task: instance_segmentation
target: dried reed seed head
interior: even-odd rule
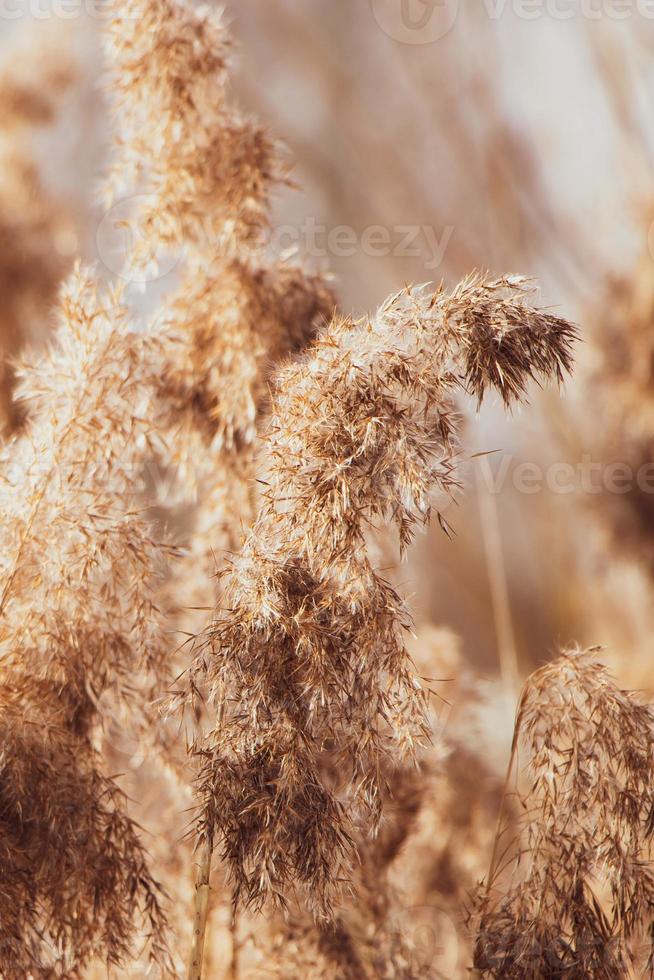
[[[172,598],[176,606],[211,607],[216,599],[216,562],[225,551],[236,552],[255,516],[257,500],[256,432],[268,401],[268,378],[276,363],[308,342],[331,314],[336,302],[324,278],[284,263],[264,267],[236,261],[204,268],[199,260],[186,271],[181,285],[164,312],[172,338],[159,392],[169,458],[175,465],[180,507],[194,503],[190,529],[180,537],[189,550],[189,560],[177,563]],[[165,506],[170,513],[171,497],[168,489]],[[206,573],[198,575],[198,561]]]
[[[189,117],[192,124],[201,122],[200,116],[212,101],[213,96],[224,93],[230,43],[220,16],[206,8],[201,10],[184,0],[123,0],[112,5],[111,15],[107,23],[107,37],[112,62],[119,66],[114,83],[122,110],[136,115],[139,110],[146,116],[148,109],[155,109],[157,117],[163,115],[165,125],[173,127],[176,118],[181,114]]]
[[[137,0],[117,7],[108,27],[113,74],[111,83],[121,121],[120,155],[114,170],[113,185],[125,186],[146,172],[149,195],[134,220],[145,233],[139,259],[153,262],[159,248],[191,243],[203,249],[228,246],[238,250],[238,242],[251,242],[268,223],[268,199],[271,186],[288,178],[278,148],[265,132],[230,106],[226,98],[228,38],[217,13],[165,0]]]
[[[87,683],[101,690],[110,682],[129,674],[134,664],[133,653],[154,665],[163,661],[165,645],[158,631],[154,589],[167,552],[152,540],[148,520],[140,511],[140,465],[156,440],[150,418],[153,381],[161,364],[158,339],[130,331],[128,317],[117,296],[99,297],[88,273],[77,273],[62,292],[59,327],[49,352],[22,366],[19,397],[29,403],[33,420],[26,434],[6,447],[1,464],[5,475],[0,492],[5,546],[0,577],[4,621],[0,638],[6,661],[19,660],[32,650],[34,673],[65,669],[66,660],[85,662]]]
[[[458,385],[481,397],[488,386],[496,386],[507,403],[519,395],[531,375],[559,378],[568,365],[574,330],[567,322],[525,306],[525,280],[486,281],[472,277],[450,295],[410,289],[390,299],[372,320],[335,319],[308,353],[282,372],[276,385],[268,437],[270,452],[267,498],[250,536],[226,581],[224,609],[206,632],[194,669],[196,677],[207,677],[219,719],[208,745],[198,747],[203,762],[199,785],[204,811],[200,829],[205,836],[219,835],[240,895],[256,906],[269,897],[282,903],[299,886],[317,913],[328,915],[353,851],[351,843],[363,814],[373,831],[380,819],[384,759],[411,751],[426,735],[423,691],[413,673],[402,635],[410,620],[399,595],[371,568],[362,533],[367,522],[389,516],[399,525],[401,546],[407,545],[415,522],[427,519],[432,488],[452,489],[455,419],[447,396]],[[245,800],[238,780],[225,775],[237,772],[249,787]]]
[[[267,266],[262,260],[258,229],[267,225],[270,186],[284,175],[277,151],[265,133],[233,109],[227,100],[227,59],[230,43],[218,16],[185,3],[140,2],[116,9],[108,28],[116,107],[122,123],[118,167],[122,176],[135,181],[143,168],[145,198],[138,216],[140,250],[135,260],[156,263],[161,245],[184,250],[184,267],[179,288],[166,302],[162,315],[174,334],[161,384],[161,408],[182,487],[199,503],[192,553],[206,552],[205,566],[214,569],[213,549],[238,546],[242,526],[251,522],[255,479],[252,447],[272,365],[314,335],[322,318],[330,315],[335,303],[323,278],[281,262]],[[136,165],[131,174],[124,169],[126,156]],[[247,505],[241,514],[235,509],[242,500]]]
[[[574,328],[564,320],[526,306],[525,299],[533,287],[521,277],[490,281],[471,276],[448,296],[443,291],[407,290],[391,298],[371,321],[334,320],[309,355],[282,372],[274,398],[270,440],[274,458],[273,477],[279,497],[292,499],[292,510],[316,524],[312,534],[335,534],[350,533],[362,520],[391,513],[400,528],[402,544],[408,540],[415,521],[425,519],[435,487],[448,491],[453,487],[453,438],[457,422],[447,395],[457,385],[481,399],[490,386],[498,389],[507,406],[524,394],[526,383],[533,377],[560,379],[570,365]]]
[[[271,916],[264,927],[259,920],[257,949],[260,968],[251,970],[254,979],[270,975],[287,978],[311,977],[316,979],[375,980],[380,977],[397,980],[441,980],[443,974],[434,958],[446,938],[437,931],[431,944],[430,928],[438,929],[441,924],[437,912],[442,907],[443,898],[431,888],[431,875],[438,872],[438,843],[451,832],[445,807],[433,813],[436,802],[429,797],[440,792],[433,780],[434,774],[424,767],[389,768],[387,774],[390,785],[383,824],[376,839],[363,834],[357,841],[360,860],[353,872],[351,894],[346,895],[333,923],[317,923],[305,909],[291,907],[284,916]],[[416,845],[417,836],[419,850],[414,859],[420,866],[416,881],[405,876],[407,853],[411,862]],[[425,807],[432,811],[434,823],[422,825]],[[425,890],[423,879],[428,879],[430,890]],[[415,907],[408,912],[409,902]]]
[[[125,802],[115,784],[99,772],[99,762],[87,742],[69,729],[67,713],[61,707],[67,696],[66,688],[53,687],[47,698],[43,688],[27,682],[16,690],[9,673],[0,693],[0,851],[3,867],[3,886],[0,892],[1,941],[0,962],[3,977],[19,979],[26,976],[81,977],[85,966],[98,955],[110,965],[119,965],[130,954],[135,924],[144,918],[146,931],[157,946],[166,927],[159,889],[148,871],[146,856],[135,826],[127,815]]]
[[[521,744],[529,754],[529,786],[518,794],[524,815],[519,838],[514,843],[515,859],[508,867],[493,867],[487,889],[478,904],[479,921],[475,962],[481,976],[535,979],[545,976],[615,980],[641,968],[649,976],[647,964],[635,960],[638,944],[646,943],[654,900],[654,875],[650,866],[654,805],[652,771],[654,756],[654,710],[615,685],[593,650],[568,652],[535,673],[526,684],[517,714],[514,755]]]
[[[205,262],[199,259],[189,265],[179,290],[173,298],[165,315],[176,341],[162,381],[162,398],[170,413],[170,426],[184,432],[188,430],[186,415],[192,415],[192,427],[200,432],[207,444],[218,450],[237,451],[254,440],[258,418],[267,395],[267,381],[274,364],[305,346],[332,313],[335,301],[323,277],[283,263],[272,266],[258,266],[236,260],[211,266],[208,276]]]
[[[161,369],[160,338],[133,331],[118,294],[100,295],[90,273],[78,270],[62,289],[58,327],[50,350],[22,365],[20,394],[31,406],[26,432],[7,445],[0,459],[1,532],[4,544],[0,576],[0,661],[3,667],[0,725],[6,731],[0,773],[0,845],[14,855],[6,866],[8,903],[17,908],[0,961],[10,977],[14,964],[28,963],[33,949],[55,959],[50,976],[78,976],[93,955],[110,963],[122,962],[139,923],[138,909],[149,919],[153,953],[165,964],[162,937],[164,920],[136,829],[113,782],[101,774],[91,744],[107,696],[130,699],[163,672],[168,645],[154,595],[168,552],[151,538],[149,523],[139,503],[138,484],[141,462],[153,445],[154,383]]]

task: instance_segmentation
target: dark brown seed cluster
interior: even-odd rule
[[[352,840],[362,820],[373,834],[380,820],[386,761],[411,754],[427,735],[424,692],[413,671],[403,638],[411,620],[402,599],[374,568],[366,547],[365,528],[383,521],[396,523],[402,550],[409,544],[415,525],[427,521],[434,493],[450,494],[455,486],[456,418],[449,396],[461,387],[479,399],[494,386],[508,405],[521,394],[529,377],[560,378],[569,365],[574,329],[566,322],[525,304],[526,281],[471,278],[451,293],[408,290],[390,298],[372,320],[335,319],[310,350],[278,375],[267,433],[268,465],[265,501],[250,536],[227,576],[223,607],[205,633],[195,667],[194,680],[207,678],[218,719],[212,737],[197,748],[203,758],[199,787],[203,808],[199,831],[209,839],[217,834],[243,900],[256,906],[268,898],[283,904],[298,886],[318,914],[328,915],[353,862]]]
[[[475,963],[481,977],[541,980],[545,977],[606,980],[651,975],[651,911],[654,906],[654,874],[651,866],[653,822],[654,711],[630,693],[618,689],[593,650],[568,652],[532,675],[526,683],[518,711],[510,772],[517,771],[520,750],[524,749],[528,771],[526,787],[517,789],[523,815],[516,840],[508,839],[501,824],[493,864],[476,912],[479,917]]]

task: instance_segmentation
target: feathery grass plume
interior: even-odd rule
[[[165,962],[162,943],[165,921],[139,836],[114,783],[101,773],[93,746],[104,706],[137,701],[137,691],[162,671],[166,647],[162,622],[153,598],[168,551],[151,539],[149,524],[138,505],[139,462],[152,441],[153,383],[161,363],[161,340],[151,334],[134,332],[118,294],[99,295],[90,273],[78,270],[63,288],[54,343],[44,355],[21,367],[20,397],[30,402],[30,421],[24,434],[10,442],[1,456],[0,662],[3,668],[0,701],[0,725],[5,733],[0,770],[0,846],[4,854],[0,954],[3,975],[22,976],[32,967],[35,943],[46,957],[51,946],[65,976],[78,976],[93,954],[110,963],[122,963],[143,912],[155,955]]]
[[[331,922],[317,922],[305,907],[291,907],[285,916],[272,916],[264,926],[259,919],[255,931],[259,966],[249,965],[248,976],[255,978],[270,976],[292,978],[310,977],[316,980],[371,980],[382,977],[393,980],[440,980],[441,975],[415,941],[415,933],[426,923],[414,923],[414,930],[405,918],[407,906],[419,904],[395,880],[393,865],[411,838],[423,803],[424,788],[429,782],[423,769],[398,767],[397,771],[386,771],[393,803],[388,807],[379,835],[373,839],[362,835],[357,841],[360,860],[354,872],[352,892]]]
[[[60,282],[69,267],[73,236],[68,218],[43,186],[28,140],[34,128],[53,122],[63,94],[74,80],[75,72],[68,59],[53,49],[49,41],[40,40],[28,47],[21,58],[15,58],[3,65],[0,75],[0,162],[2,169],[0,184],[0,292],[2,296],[2,309],[0,313],[0,428],[11,434],[19,425],[23,417],[13,398],[15,379],[13,361],[26,343],[42,339],[45,333],[45,325]]]
[[[58,330],[47,354],[21,366],[19,399],[29,402],[32,422],[25,436],[13,441],[3,453],[2,514],[0,520],[4,543],[1,569],[0,608],[4,614],[4,658],[17,668],[27,661],[29,672],[49,678],[60,677],[83,698],[89,690],[98,696],[110,685],[125,696],[132,685],[131,670],[143,660],[155,667],[163,660],[165,650],[152,593],[166,552],[151,539],[148,521],[138,508],[139,464],[155,437],[151,420],[152,388],[161,357],[161,339],[131,330],[128,314],[116,292],[101,297],[88,271],[76,271],[61,292]]]
[[[317,914],[328,916],[353,858],[353,836],[362,816],[372,834],[378,826],[386,759],[411,752],[425,737],[424,694],[412,670],[402,635],[411,620],[403,601],[373,567],[366,551],[364,531],[374,521],[394,521],[404,551],[416,525],[429,519],[432,492],[453,490],[456,420],[449,397],[458,386],[481,400],[488,387],[495,387],[508,405],[523,395],[529,377],[560,379],[570,365],[574,328],[563,319],[531,308],[526,301],[531,286],[519,276],[495,281],[472,276],[451,292],[409,289],[390,298],[372,319],[335,318],[306,356],[296,359],[276,380],[268,434],[269,468],[264,505],[240,556],[233,563],[225,585],[224,605],[201,639],[190,686],[207,679],[218,722],[207,743],[197,745],[201,757],[199,834],[210,843],[215,833],[234,878],[237,896],[257,907],[269,898],[283,905],[297,887]]]
[[[287,177],[279,148],[261,128],[238,112],[227,98],[229,40],[218,14],[183,1],[136,0],[115,6],[108,28],[111,87],[120,127],[117,160],[113,173],[113,195],[137,191],[131,267],[158,272],[167,251],[182,263],[175,269],[176,288],[166,296],[157,314],[172,339],[160,378],[158,416],[167,433],[166,467],[171,461],[182,478],[182,512],[189,498],[194,506],[189,529],[179,540],[188,548],[188,559],[179,563],[165,599],[187,630],[201,627],[191,620],[190,608],[211,608],[215,598],[213,572],[224,548],[236,549],[255,512],[254,442],[259,418],[267,396],[267,379],[275,362],[305,344],[331,314],[335,303],[323,278],[264,255],[271,189]]]
[[[318,318],[331,310],[331,296],[324,290],[320,277],[307,277],[296,268],[281,264],[273,269],[263,268],[251,269],[235,261],[224,266],[220,278],[204,280],[198,267],[190,277],[187,290],[175,296],[172,311],[173,322],[178,324],[191,317],[190,327],[194,335],[194,345],[180,349],[179,356],[164,380],[165,401],[170,405],[172,420],[187,413],[192,415],[194,428],[202,434],[205,444],[230,451],[253,441],[257,431],[257,420],[267,393],[266,379],[270,362],[300,350],[314,335]]]
[[[493,835],[495,785],[501,795],[501,780],[490,776],[481,758],[464,751],[444,751],[442,740],[435,760],[433,751],[420,754],[420,765],[390,767],[386,773],[390,785],[379,835],[373,838],[362,832],[357,839],[360,860],[353,871],[352,892],[341,904],[333,923],[316,922],[307,909],[291,905],[285,915],[273,915],[264,920],[242,909],[238,914],[237,947],[240,966],[247,977],[312,978],[316,980],[373,978],[384,977],[390,980],[465,979],[467,972],[455,972],[455,967],[467,963],[463,921],[457,936],[460,904],[487,866]],[[440,677],[450,677],[455,662],[459,662],[456,639],[447,630],[419,634],[412,646],[419,668],[435,669]],[[458,675],[454,694],[447,684],[447,698],[460,702],[461,727],[468,715],[471,680],[464,670]],[[450,747],[451,707],[436,697],[433,702],[435,728],[448,719],[447,743]],[[493,791],[487,801],[486,786],[492,778]],[[468,678],[460,689],[460,677]]]
[[[165,372],[160,390],[165,424],[174,434],[178,463],[194,484],[205,476],[204,505],[197,520],[195,539],[201,548],[225,544],[233,550],[239,546],[242,528],[253,516],[252,485],[254,481],[253,452],[258,423],[268,395],[267,380],[273,363],[302,348],[315,333],[319,322],[330,315],[334,301],[322,278],[281,262],[273,267],[254,267],[237,260],[225,263],[208,279],[201,256],[190,264],[183,287],[170,303],[170,321],[179,341]],[[183,337],[182,330],[192,339],[190,343]]]
[[[155,259],[158,247],[178,247],[181,242],[193,242],[204,247],[237,239],[246,241],[267,225],[268,194],[271,184],[287,177],[277,147],[264,130],[237,112],[226,98],[229,39],[218,14],[206,8],[198,8],[183,0],[128,0],[116,5],[107,27],[114,70],[111,84],[121,124],[120,152],[113,169],[114,185],[134,184],[142,173],[148,178],[148,193],[138,217],[149,259]]]
[[[147,857],[135,823],[127,816],[125,800],[114,781],[103,774],[98,757],[81,731],[93,705],[68,702],[66,688],[59,682],[46,687],[30,677],[15,678],[9,671],[0,688],[0,729],[3,749],[0,758],[0,853],[2,857],[2,888],[0,892],[0,969],[7,980],[29,976],[82,977],[84,967],[97,956],[114,966],[124,963],[131,950],[130,940],[140,919],[152,937],[156,955],[166,956],[160,945],[164,922],[159,889],[148,868]]]
[[[651,859],[654,801],[654,710],[615,685],[604,666],[596,660],[597,648],[570,651],[531,675],[525,685],[518,710],[507,787],[521,746],[528,752],[529,786],[518,794],[523,812],[521,832],[516,841],[502,840],[502,817],[486,888],[477,903],[478,925],[475,961],[479,976],[538,980],[563,977],[617,980],[638,969],[637,976],[652,976],[651,922],[654,905],[654,876]],[[649,947],[638,967],[635,962],[644,942]],[[514,855],[505,861],[513,845]]]
[[[133,222],[137,230],[132,262],[156,269],[166,249],[183,261],[178,289],[164,302],[161,318],[177,328],[179,342],[172,351],[162,379],[162,415],[169,417],[173,455],[201,503],[192,550],[238,546],[242,527],[254,517],[252,443],[272,364],[308,341],[333,310],[334,300],[323,278],[289,264],[264,258],[271,189],[287,179],[280,149],[261,127],[242,115],[230,102],[227,94],[229,39],[218,13],[178,0],[133,0],[116,8],[108,28],[114,102],[120,122],[119,154],[114,170],[113,194],[126,185],[143,188]]]

